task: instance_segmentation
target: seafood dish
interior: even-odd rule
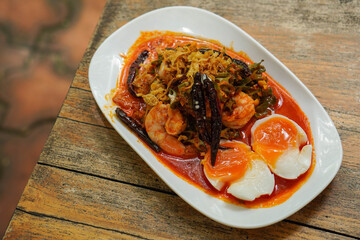
[[[123,57],[124,61],[117,85],[110,96],[116,107],[114,115],[134,132],[156,157],[163,164],[179,177],[210,195],[227,202],[249,208],[263,208],[276,206],[286,201],[303,185],[310,176],[315,166],[314,147],[310,125],[306,116],[291,95],[266,72],[265,63],[260,59],[254,63],[245,52],[236,52],[231,48],[223,46],[220,42],[167,31],[149,31],[142,34]]]

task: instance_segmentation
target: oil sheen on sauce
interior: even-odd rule
[[[169,155],[163,152],[157,153],[148,148],[158,159],[176,175],[205,192],[211,195],[227,202],[249,208],[258,208],[271,207],[282,203],[291,197],[303,184],[310,177],[315,165],[315,161],[314,150],[312,156],[312,162],[309,170],[294,180],[289,180],[281,178],[275,175],[275,187],[272,195],[264,195],[252,201],[244,201],[236,198],[227,193],[225,188],[220,192],[215,189],[208,181],[204,174],[200,157],[185,159]],[[125,58],[124,65],[118,83],[116,93],[112,100],[123,109],[129,116],[136,117],[136,113],[144,111],[145,107],[144,103],[130,94],[127,89],[126,84],[129,68],[131,64],[143,50],[147,49],[150,53],[148,61],[157,57],[154,49],[169,47],[174,48],[180,45],[196,42],[199,48],[210,48],[218,50],[225,48],[217,41],[200,39],[172,32],[143,32],[131,48]],[[309,123],[307,118],[296,102],[287,91],[267,74],[265,73],[268,78],[268,83],[273,89],[274,94],[277,98],[278,102],[274,109],[274,113],[283,115],[295,121],[306,133],[308,137],[308,144],[313,144],[313,140]],[[250,130],[256,119],[253,118],[241,131],[242,139],[239,140],[251,146],[251,135]],[[226,47],[226,53],[232,57],[240,59],[249,64],[253,63],[244,52],[237,53]]]

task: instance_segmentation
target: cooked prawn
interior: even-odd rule
[[[237,129],[241,128],[246,125],[247,122],[254,116],[255,112],[255,106],[254,101],[250,96],[243,92],[240,92],[240,93],[234,96],[233,99],[235,102],[236,106],[230,115],[229,112],[223,111],[222,116],[222,121],[225,126],[233,129]]]
[[[174,136],[182,132],[186,128],[186,123],[184,119],[179,110],[175,110],[171,109],[169,104],[160,103],[152,108],[147,115],[145,119],[145,128],[150,139],[158,145],[162,149],[167,153],[177,156],[185,157],[189,157],[196,156],[197,152],[194,147],[189,145],[185,145],[181,142]]]
[[[165,128],[167,133],[171,135],[175,136],[179,134],[185,130],[186,126],[186,122],[183,116],[179,110],[177,109],[172,109],[169,105],[168,110],[168,117],[165,124]]]

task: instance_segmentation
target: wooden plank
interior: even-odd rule
[[[90,125],[82,124],[64,119],[57,119],[56,122],[40,157],[39,162],[53,165],[68,169],[70,169],[121,181],[125,181],[134,184],[169,192],[172,192],[131,148],[117,133],[114,129],[107,129]]]
[[[74,88],[70,88],[67,95],[61,110],[59,116],[83,122],[111,128],[111,126],[97,105],[93,96],[91,92],[78,89]]]
[[[139,239],[139,237],[132,235],[128,235],[117,231],[109,230],[80,223],[73,222],[55,218],[35,213],[30,214],[20,210],[16,210],[13,217],[6,234],[3,239],[33,239],[36,235],[36,239],[54,239],[54,237],[61,239],[75,239],[79,240],[86,239]]]
[[[87,90],[90,90],[90,87],[88,79],[88,71],[89,63],[87,64],[81,64],[77,70],[73,81],[71,85],[73,87],[79,88]],[[89,62],[91,61],[89,60],[88,60]]]
[[[355,133],[351,131],[349,131],[341,130],[340,132],[339,130],[340,137],[342,141],[343,153],[343,158],[342,167],[346,167],[353,170],[353,171],[357,171],[357,176],[360,176],[360,172],[358,170],[360,167],[359,157],[360,155],[360,134]],[[350,176],[352,177],[356,177],[356,175],[354,176]]]
[[[120,183],[46,166],[37,165],[32,177],[25,190],[18,207],[21,211],[32,212],[53,216],[68,221],[77,222],[101,228],[125,233],[151,239],[188,239],[192,238],[205,239],[240,239],[249,238],[274,239],[278,237],[296,239],[334,239],[339,238],[348,239],[344,236],[331,233],[286,222],[281,222],[272,226],[253,230],[235,229],[221,225],[198,213],[177,196],[171,195]]]
[[[39,162],[100,176],[163,191],[172,192],[153,172],[124,141],[114,130],[86,124],[82,124],[65,119],[58,119],[40,157]],[[341,131],[342,140],[347,143],[344,147],[344,161],[343,165],[335,179],[330,186],[317,198],[302,210],[292,216],[290,219],[303,223],[311,223],[311,225],[323,228],[330,229],[348,234],[352,234],[356,233],[360,235],[359,225],[360,213],[353,209],[359,209],[359,202],[353,200],[359,198],[356,194],[360,185],[360,179],[358,171],[360,164],[354,157],[359,151],[360,136],[347,131]],[[123,151],[127,151],[127,157],[123,156]]]

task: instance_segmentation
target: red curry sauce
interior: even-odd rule
[[[274,174],[275,178],[275,187],[273,192],[270,196],[264,195],[252,201],[246,201],[240,200],[227,193],[225,188],[220,192],[213,187],[208,181],[204,174],[203,168],[200,157],[185,159],[167,154],[163,152],[157,153],[153,151],[149,148],[157,158],[161,162],[175,174],[186,181],[213,196],[234,204],[250,208],[271,207],[280,204],[290,198],[303,184],[311,175],[315,166],[314,150],[312,156],[312,162],[309,170],[294,180],[289,180],[281,178]],[[133,97],[127,89],[126,83],[130,65],[143,50],[147,49],[150,53],[147,62],[157,57],[155,49],[159,47],[163,48],[167,47],[172,48],[190,43],[196,42],[199,48],[209,48],[219,50],[224,48],[219,42],[212,40],[205,40],[192,37],[171,32],[144,32],[129,50],[125,58],[124,65],[119,79],[116,93],[113,98],[114,103],[121,107],[129,116],[135,118],[140,115],[145,111],[145,104],[141,99]],[[265,73],[268,78],[268,85],[273,88],[274,95],[278,98],[278,102],[274,109],[274,113],[283,115],[295,121],[306,133],[308,137],[308,143],[313,145],[313,141],[309,121],[294,99],[281,85],[276,82],[266,73]],[[254,116],[241,131],[242,139],[239,140],[251,146],[251,128],[256,120]],[[237,53],[226,47],[226,53],[232,57],[239,59],[249,64],[253,63],[247,55],[242,52]]]

